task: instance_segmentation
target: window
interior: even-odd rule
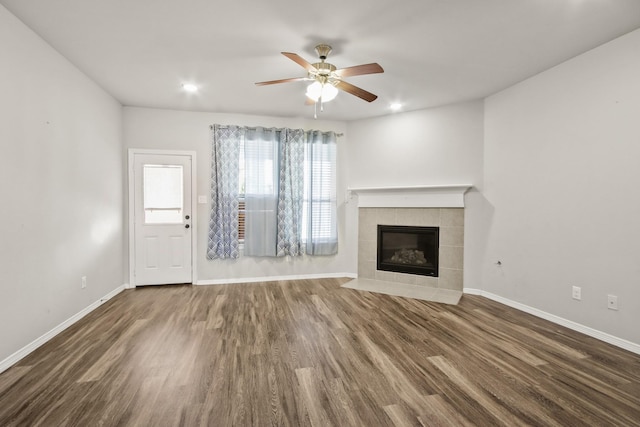
[[[240,143],[238,165],[239,172],[238,187],[238,240],[244,242],[247,230],[252,224],[247,228],[247,217],[255,217],[262,214],[265,210],[264,198],[268,198],[275,201],[277,196],[278,167],[277,169],[278,153],[277,135],[275,131],[267,135],[272,138],[260,138],[251,133]],[[273,211],[275,215],[275,205]]]
[[[143,194],[144,220],[145,224],[178,224],[183,222],[183,167],[180,165],[161,165],[145,164],[143,167]]]
[[[335,254],[337,249],[336,178],[336,137],[334,132],[305,131],[301,129],[247,128],[235,126],[213,125],[213,148],[212,201],[208,258],[235,258],[239,256],[238,243],[244,243],[244,256],[325,255]]]
[[[245,236],[245,220],[246,216],[245,191],[246,186],[245,177],[245,157],[244,144],[241,143],[239,147],[239,174],[238,205],[238,238],[239,242],[244,242]]]
[[[246,207],[244,198],[243,194],[242,197],[239,197],[238,204],[238,240],[243,243],[245,238]]]
[[[336,144],[317,144],[305,146],[305,153],[304,170],[305,181],[303,201],[303,224],[311,224],[303,228],[302,239],[304,243],[312,239],[319,241],[326,241],[337,238],[336,219],[336,213],[335,209],[336,201],[335,163],[336,157]]]

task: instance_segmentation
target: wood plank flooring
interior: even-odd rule
[[[347,278],[214,286],[175,286],[142,288],[123,292],[0,375],[0,426],[485,426],[640,426],[640,356],[477,296],[464,295],[457,306],[446,305],[340,288]]]

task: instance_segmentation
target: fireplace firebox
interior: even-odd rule
[[[377,252],[377,269],[379,270],[438,277],[439,233],[439,227],[392,226],[386,225],[378,225]]]

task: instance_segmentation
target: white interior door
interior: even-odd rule
[[[133,153],[133,160],[134,242],[133,273],[135,286],[187,283],[192,283],[192,215],[191,211],[192,155]]]

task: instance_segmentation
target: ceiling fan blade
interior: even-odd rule
[[[339,89],[356,96],[366,101],[371,102],[377,99],[377,95],[371,93],[367,91],[344,81],[340,81],[334,85]]]
[[[297,78],[291,78],[276,80],[260,82],[256,82],[255,85],[261,86],[263,85],[267,85],[283,83],[290,82],[308,80],[308,78],[306,77],[301,77]]]
[[[380,73],[384,72],[383,68],[379,64],[375,63],[371,63],[369,64],[365,64],[339,69],[334,72],[340,77],[348,77],[360,75]]]
[[[313,65],[298,55],[294,53],[286,52],[281,52],[282,54],[300,65],[308,71],[311,72],[316,72],[317,70]]]

